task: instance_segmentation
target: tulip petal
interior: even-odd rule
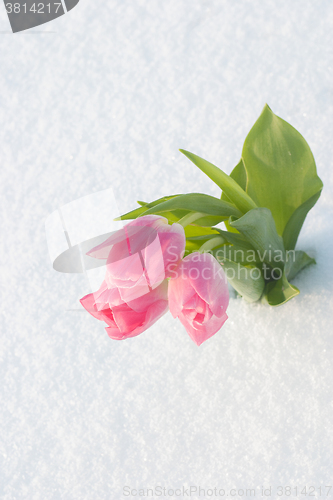
[[[136,254],[123,256],[123,258],[116,261],[107,263],[107,280],[108,286],[117,286],[128,287],[132,286],[141,278],[144,273],[144,271],[140,256],[137,252]]]
[[[117,327],[122,335],[130,333],[135,330],[139,326],[141,326],[144,322],[146,317],[146,313],[144,312],[139,313],[134,311],[126,305],[124,306],[120,306],[113,308],[112,312]]]
[[[162,284],[153,290],[148,293],[128,302],[128,306],[135,311],[140,312],[147,310],[153,303],[161,300],[168,301],[168,283],[166,279]]]
[[[185,258],[183,262],[186,266],[188,276],[192,286],[198,294],[209,306],[213,314],[219,317],[221,317],[227,309],[229,301],[229,294],[227,282],[223,269],[213,256],[209,253],[201,254],[194,252]]]
[[[205,341],[211,337],[218,332],[228,318],[227,314],[225,312],[220,318],[213,316],[210,321],[198,328],[194,328],[194,327],[191,323],[187,321],[186,317],[182,313],[179,317],[179,319],[185,328],[191,339],[199,346]]]
[[[229,300],[229,294],[226,279],[217,261],[209,254],[202,254],[194,252],[183,259],[182,263],[177,268],[177,277],[169,281],[169,303],[170,311],[175,318],[177,316],[194,342],[199,345],[217,332],[222,326],[227,319],[226,311]]]
[[[95,305],[94,294],[90,294],[80,299],[80,302],[85,309],[94,317],[99,320],[102,321],[106,322],[109,326],[114,326],[115,324],[112,312],[110,308],[99,311]]]
[[[169,308],[171,313],[174,318],[178,317],[181,312],[183,308],[183,305],[187,303],[196,293],[194,289],[191,285],[188,279],[181,273],[178,277],[169,281],[168,298],[169,296]]]
[[[129,238],[135,239],[140,233],[143,227],[149,227],[155,230],[163,224],[168,224],[167,219],[163,217],[155,215],[149,215],[134,220],[127,224],[121,229],[115,232],[101,244],[91,249],[87,254],[92,257],[100,259],[107,259],[111,249],[116,244],[125,241]]]
[[[162,316],[167,312],[168,306],[167,301],[163,300],[159,300],[150,306],[146,313],[144,322],[140,325],[136,327],[133,331],[126,333],[122,333],[118,328],[108,327],[106,329],[107,334],[111,339],[118,340],[123,340],[134,337],[140,334],[151,326]]]
[[[159,285],[165,278],[165,269],[163,255],[160,240],[160,235],[156,233],[154,240],[145,247],[142,252],[142,256],[144,261],[145,269],[149,284],[153,288]]]
[[[174,277],[174,271],[179,262],[182,258],[185,250],[186,241],[184,229],[180,224],[174,223],[173,225],[165,227],[161,226],[158,233],[163,259],[165,274],[166,277]]]

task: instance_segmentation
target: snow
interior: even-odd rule
[[[1,315],[0,498],[4,500],[103,500],[139,497],[141,487],[224,489],[256,488],[256,497],[262,498],[262,487],[272,487],[270,498],[280,498],[277,487],[316,487],[332,485],[333,429],[332,245],[332,66],[332,33],[333,11],[330,0],[320,2],[191,0],[81,1],[69,14],[28,32],[12,35],[4,7],[0,7],[0,96]],[[142,335],[124,342],[110,341],[102,324],[82,310],[77,300],[91,290],[85,274],[61,274],[52,269],[45,232],[46,217],[63,206],[88,195],[112,188],[120,213],[135,209],[135,200],[152,200],[167,194],[194,191],[218,196],[218,188],[177,151],[180,147],[195,152],[230,172],[239,159],[244,138],[266,103],[304,135],[313,151],[325,191],[305,223],[298,246],[316,258],[318,265],[307,268],[294,282],[302,294],[278,309],[248,304],[233,296],[228,311],[229,319],[218,334],[198,348],[170,313]],[[193,499],[205,497],[193,490]],[[126,497],[125,485],[134,491]]]

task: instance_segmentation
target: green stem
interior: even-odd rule
[[[206,216],[207,214],[202,213],[198,212],[191,212],[189,213],[178,221],[177,223],[185,227],[190,224],[194,222],[196,220]]]
[[[218,236],[214,238],[212,238],[204,243],[199,249],[198,252],[207,252],[218,246],[228,242],[222,236]]]

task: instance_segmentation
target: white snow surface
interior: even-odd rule
[[[143,489],[165,487],[165,499],[174,490],[193,487],[206,488],[206,496],[193,489],[191,499],[208,498],[214,488],[229,490],[255,488],[256,498],[263,498],[261,487],[272,488],[270,498],[278,498],[278,487],[315,487],[319,499],[319,488],[333,483],[333,452],[332,215],[332,159],[333,5],[331,1],[183,0],[83,0],[64,17],[25,33],[11,34],[4,7],[0,4],[0,180],[1,230],[0,499],[5,500],[118,500],[122,498],[159,497],[158,489],[151,493]],[[81,309],[78,299],[90,291],[86,276],[54,272],[48,253],[44,224],[49,214],[68,202],[112,187],[121,213],[136,208],[136,200],[150,201],[164,195],[185,192],[203,192],[219,197],[219,189],[177,150],[185,148],[213,162],[229,173],[239,160],[244,139],[267,101],[273,111],[300,131],[311,146],[325,190],[306,220],[297,246],[315,257],[318,264],[307,269],[293,281],[302,293],[283,307],[273,308],[231,297],[227,321],[219,333],[198,348],[190,339],[181,324],[168,313],[149,330],[135,338],[121,342],[109,340],[103,325]],[[294,490],[290,498],[307,498]]]

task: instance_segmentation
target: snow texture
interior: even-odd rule
[[[272,486],[270,498],[279,498],[277,486],[316,487],[332,485],[333,439],[332,235],[332,156],[333,6],[331,1],[185,0],[82,0],[70,13],[48,24],[13,36],[4,8],[0,5],[0,65],[1,313],[0,499],[5,500],[103,500],[139,497],[140,489],[161,486],[170,489],[195,486],[207,489],[255,488],[256,498],[262,498],[261,488]],[[144,334],[124,342],[110,341],[102,324],[80,309],[78,299],[91,290],[84,274],[61,274],[52,269],[45,234],[45,220],[55,209],[83,197],[112,187],[121,213],[135,208],[135,200],[152,200],[166,194],[201,191],[218,197],[220,190],[177,151],[179,147],[195,152],[230,172],[240,157],[243,140],[267,101],[273,111],[297,128],[309,143],[325,186],[321,198],[306,220],[298,245],[318,260],[293,281],[302,294],[280,308],[249,304],[232,296],[226,323],[218,334],[198,348],[169,313]],[[126,498],[125,486],[138,490]],[[205,498],[203,494],[192,492],[191,499]]]

